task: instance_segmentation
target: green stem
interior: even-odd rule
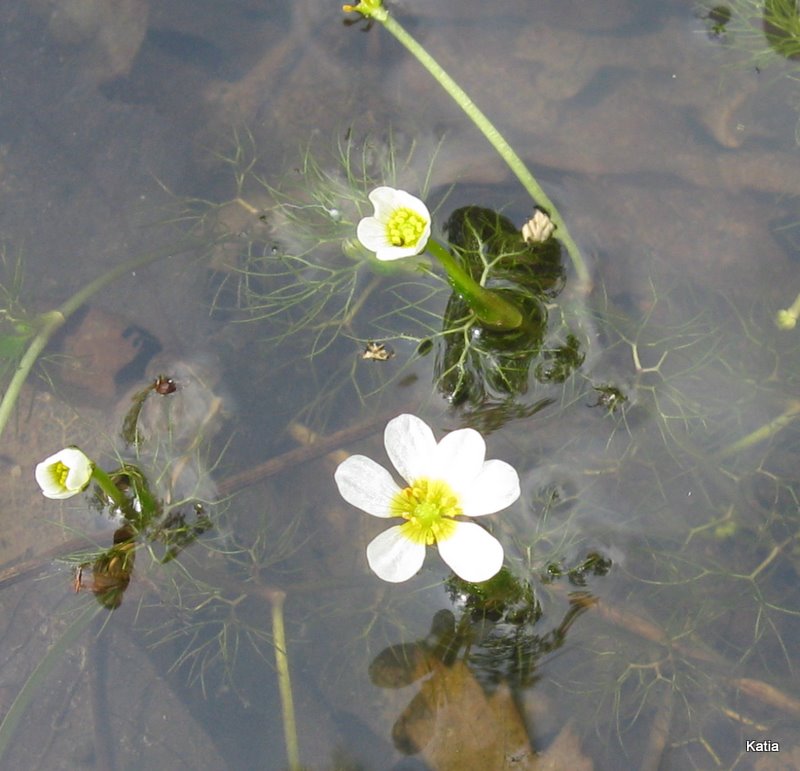
[[[726,446],[718,453],[717,457],[725,458],[735,454],[751,446],[759,443],[769,438],[800,417],[800,401],[793,400],[785,411],[780,415],[749,434]]]
[[[451,286],[463,297],[483,325],[501,331],[511,331],[519,328],[523,322],[523,315],[517,307],[499,295],[487,289],[474,280],[458,263],[449,251],[433,239],[429,239],[426,248],[442,265],[446,272]]]
[[[81,307],[90,297],[118,278],[138,268],[162,258],[174,255],[187,250],[198,243],[192,241],[175,248],[166,248],[145,254],[124,262],[86,285],[55,310],[42,314],[39,319],[39,329],[19,363],[0,403],[0,436],[4,431],[25,381],[39,356],[55,333],[77,309]]]
[[[517,154],[488,118],[477,106],[468,95],[418,41],[414,38],[393,18],[382,4],[373,0],[368,0],[355,7],[345,6],[345,10],[354,10],[379,21],[424,67],[462,109],[500,155],[536,203],[546,209],[551,219],[558,229],[560,237],[571,259],[581,287],[589,287],[591,280],[590,274],[579,248],[569,232],[566,224],[555,205]]]
[[[99,467],[95,466],[93,470],[92,477],[101,489],[114,503],[123,513],[128,513],[131,508],[131,502],[117,486],[106,472]]]
[[[20,360],[0,404],[0,435],[1,435],[10,417],[21,389],[39,355],[46,346],[53,334],[62,326],[66,319],[60,311],[56,310],[43,314],[39,319],[40,327],[25,353]]]
[[[292,688],[288,660],[288,655],[283,614],[283,607],[286,595],[282,590],[270,590],[269,594],[272,610],[272,624],[279,690],[281,701],[285,744],[290,771],[300,771],[301,767],[300,762]]]

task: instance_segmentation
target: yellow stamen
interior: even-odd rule
[[[456,523],[454,518],[462,513],[458,497],[446,482],[438,480],[429,480],[424,478],[415,481],[396,495],[391,504],[392,515],[404,518],[406,522],[401,526],[403,534],[411,541],[427,545],[449,538],[455,530]]]
[[[386,224],[387,237],[392,246],[403,247],[416,246],[426,227],[427,223],[424,217],[409,208],[399,208],[393,211]]]
[[[67,479],[70,471],[69,467],[59,460],[57,463],[52,466],[51,471],[54,481],[60,487],[65,488]]]

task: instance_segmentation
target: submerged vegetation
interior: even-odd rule
[[[796,0],[731,0],[726,3],[712,6],[701,4],[699,14],[704,18],[708,34],[723,45],[741,53],[747,65],[758,71],[779,72],[795,82],[800,80],[800,8]],[[800,119],[795,127],[795,140],[800,144]],[[795,96],[795,106],[800,110],[800,96]]]
[[[775,62],[775,55],[785,60],[794,60],[800,58],[800,13],[796,0],[732,0],[731,2],[705,8],[704,16],[707,20],[709,32],[721,41],[743,50],[751,57],[751,63],[758,67],[766,67]]]
[[[732,767],[743,758],[740,734],[757,729],[791,743],[799,715],[793,643],[800,629],[796,592],[800,521],[800,401],[797,397],[800,336],[776,327],[774,310],[762,297],[731,297],[653,264],[642,266],[650,282],[638,291],[600,277],[593,283],[561,216],[538,200],[536,214],[523,226],[479,201],[453,209],[432,182],[435,157],[387,132],[381,139],[345,131],[330,154],[310,147],[279,184],[260,159],[257,136],[241,129],[220,161],[229,176],[227,197],[184,201],[179,215],[208,259],[216,319],[257,339],[277,369],[281,355],[315,366],[314,428],[339,421],[347,383],[362,403],[380,394],[391,404],[384,446],[405,488],[365,455],[352,455],[321,473],[287,451],[288,461],[226,477],[213,439],[225,406],[190,366],[177,366],[136,390],[122,422],[122,443],[110,472],[71,446],[42,460],[37,478],[45,497],[83,499],[115,527],[86,548],[60,557],[73,567],[73,586],[110,610],[133,607],[150,649],[210,699],[232,696],[236,709],[258,704],[260,716],[280,713],[288,766],[301,768],[298,734],[320,717],[295,710],[290,664],[319,679],[302,685],[318,704],[341,699],[372,731],[390,733],[395,748],[436,768],[448,766],[432,726],[447,720],[446,733],[466,742],[476,726],[497,731],[495,749],[504,763],[536,756],[522,711],[535,713],[541,736],[577,735],[584,751],[613,768],[622,755],[642,760],[639,766]],[[400,239],[409,252],[388,263],[358,241],[359,222],[387,220],[369,193],[402,184],[427,211],[400,200],[422,219]],[[7,262],[0,348],[7,384],[37,338],[34,361],[49,339],[21,308],[22,266]],[[416,375],[415,406],[439,403],[448,416],[433,432],[422,420],[398,413],[395,384]],[[0,728],[0,755],[7,748],[33,690],[53,665],[49,651],[29,676]],[[404,521],[367,536],[335,499],[332,475],[346,501],[377,517]],[[408,705],[395,702],[379,716],[371,686],[386,691],[419,683]],[[498,323],[485,315],[487,294],[519,313],[519,324]],[[377,575],[407,588],[374,587],[353,564],[364,554]],[[569,695],[570,727],[559,707],[548,709],[548,688]],[[738,8],[728,15],[715,8],[714,22],[734,34]],[[481,526],[464,519],[509,509]],[[80,630],[70,624],[60,642],[72,646]],[[257,395],[258,410],[271,409],[271,392]],[[371,0],[349,10],[379,11],[381,2]],[[85,294],[56,311],[58,324]],[[428,227],[442,243],[424,250]],[[309,426],[290,426],[314,446]],[[760,12],[776,15],[783,5],[766,3]],[[498,441],[489,452],[478,431]]]

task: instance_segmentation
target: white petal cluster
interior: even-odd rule
[[[500,460],[485,460],[486,442],[477,431],[468,428],[453,431],[437,443],[430,427],[418,417],[404,413],[388,423],[384,437],[386,451],[395,469],[408,484],[406,490],[431,483],[452,493],[455,516],[478,517],[497,512],[511,505],[520,495],[519,477],[514,468]],[[443,512],[446,527],[441,529],[447,536],[435,539],[441,556],[454,572],[464,580],[475,582],[488,580],[501,569],[504,557],[502,545],[480,525],[452,518],[453,513]],[[404,493],[385,468],[364,455],[354,455],[340,464],[335,473],[335,480],[341,495],[351,504],[376,517],[387,518],[399,516],[397,503]],[[422,566],[426,552],[425,543],[409,536],[409,521],[382,532],[367,547],[369,565],[379,577],[389,582],[400,582],[411,578]]]
[[[543,211],[539,209],[534,209],[533,215],[529,221],[524,224],[521,231],[523,239],[526,243],[538,243],[547,241],[553,234],[555,230],[555,225],[547,214]]]
[[[368,196],[374,208],[374,216],[362,218],[357,227],[357,238],[370,251],[375,253],[378,260],[389,261],[420,254],[425,248],[431,235],[431,215],[425,204],[419,199],[404,191],[385,186],[375,188]]]
[[[52,499],[65,499],[73,496],[85,490],[91,479],[94,468],[92,461],[79,449],[75,447],[68,447],[49,457],[37,465],[35,469],[35,478],[45,496]]]

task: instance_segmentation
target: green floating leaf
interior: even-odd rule
[[[541,300],[547,297],[556,297],[563,287],[565,276],[560,243],[552,237],[543,242],[525,242],[520,231],[509,219],[490,209],[476,206],[469,206],[456,209],[445,224],[445,230],[449,241],[464,267],[474,278],[488,288],[508,287],[518,301],[524,295]]]
[[[501,405],[527,392],[532,366],[542,355],[548,320],[546,303],[556,297],[564,286],[565,275],[560,244],[553,237],[541,242],[526,242],[519,231],[509,219],[488,208],[469,206],[456,210],[446,223],[446,232],[457,260],[473,278],[487,288],[506,297],[522,310],[525,320],[523,326],[511,332],[494,332],[481,326],[475,318],[465,300],[457,294],[452,295],[445,311],[443,329],[444,345],[436,362],[436,376],[439,389],[454,404],[466,404],[477,410],[489,404]],[[561,383],[583,362],[578,338],[570,334],[563,345],[547,351],[544,360],[533,370],[538,381],[545,383]]]

